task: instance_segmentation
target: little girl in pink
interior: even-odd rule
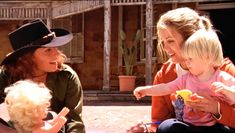
[[[222,100],[227,102],[224,96],[218,93],[213,92],[212,89],[221,84],[227,87],[234,88],[235,84],[235,78],[227,73],[219,70],[218,67],[221,65],[223,58],[222,46],[217,35],[214,31],[210,30],[211,31],[203,30],[199,30],[189,37],[182,49],[183,56],[185,59],[186,64],[188,68],[189,72],[173,81],[168,83],[164,83],[156,85],[148,86],[137,87],[133,92],[137,99],[139,99],[145,96],[157,96],[168,95],[174,93],[178,90],[186,89],[190,90],[194,93],[200,95],[198,92],[201,91],[205,91],[209,93],[214,96],[216,100]],[[182,121],[197,126],[212,126],[216,123],[216,119],[214,117],[211,113],[196,113],[201,111],[199,110],[193,109],[189,106],[187,106],[187,100],[182,103],[186,105],[183,106]],[[194,115],[190,115],[193,110]],[[200,98],[199,100],[194,102],[200,102]]]

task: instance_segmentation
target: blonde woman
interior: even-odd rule
[[[158,43],[163,46],[164,51],[168,54],[169,60],[163,64],[161,68],[155,76],[153,83],[154,84],[166,83],[174,80],[178,77],[188,72],[188,69],[182,57],[181,48],[185,44],[184,42],[194,33],[198,30],[201,29],[211,30],[213,28],[211,23],[209,19],[203,16],[200,16],[196,10],[191,9],[187,7],[184,7],[170,10],[160,16],[157,25],[157,29]],[[167,126],[174,129],[176,124],[169,118],[175,118],[175,112],[170,99],[169,95],[164,96],[152,96],[152,107],[151,116],[153,124],[147,128],[141,123],[136,124],[128,130],[133,133],[138,132],[142,132],[146,129],[152,132],[156,132],[160,122],[167,120],[168,122]],[[231,127],[235,127],[235,122],[233,119],[235,116],[235,112],[234,107],[226,103],[216,101],[203,91],[199,93],[205,97],[202,102],[195,105],[191,104],[196,108],[200,108],[200,110],[207,112],[216,113],[212,115],[218,116],[217,123]],[[219,69],[228,73],[235,76],[235,69],[234,65],[228,58],[224,58],[222,64]]]
[[[215,97],[218,96],[218,100],[226,102],[230,101],[224,101],[223,95],[218,95],[210,90],[210,89],[214,82],[219,82],[225,86],[231,88],[235,87],[235,78],[229,74],[218,69],[221,65],[223,61],[223,56],[222,47],[220,43],[219,39],[215,32],[211,30],[198,30],[191,36],[187,40],[182,48],[182,54],[185,59],[186,65],[188,68],[189,72],[179,77],[175,80],[168,83],[164,83],[151,86],[138,87],[134,90],[134,94],[138,100],[139,99],[145,96],[159,96],[168,95],[177,91],[178,90],[189,89],[192,93],[196,93],[203,91],[210,92],[211,95]],[[204,114],[200,114],[198,110],[186,105],[183,110],[182,116],[179,114],[177,114],[178,117],[182,117],[184,119],[178,118],[177,119],[189,124],[193,126],[197,126],[197,129],[185,128],[185,132],[201,132],[210,131],[217,132],[217,131],[221,132],[224,130],[219,130],[218,125],[216,125],[216,120],[213,115],[209,112],[205,112]],[[200,98],[196,101],[189,101],[195,103],[200,103],[202,98]],[[180,131],[175,130],[176,133]],[[191,115],[193,111],[194,115]],[[177,111],[175,112],[182,113]]]
[[[179,90],[187,89],[196,94],[200,95],[200,92],[203,91],[207,92],[214,97],[217,97],[217,101],[226,102],[231,105],[230,101],[225,101],[224,96],[215,93],[210,89],[214,82],[219,82],[225,86],[229,88],[235,88],[235,78],[231,75],[218,69],[223,62],[223,53],[221,44],[217,35],[214,30],[206,30],[202,29],[197,31],[189,37],[182,48],[182,56],[184,57],[186,66],[187,66],[189,72],[179,77],[175,80],[168,83],[164,83],[151,86],[146,86],[138,87],[134,90],[134,94],[138,100],[139,99],[145,96],[159,96],[168,95],[175,92]],[[201,97],[195,101],[191,100],[189,101],[185,101],[181,104],[187,103],[183,107],[182,112],[178,111],[175,107],[177,119],[181,124],[178,129],[176,127],[174,130],[168,129],[173,132],[208,132],[215,132],[222,133],[225,129],[221,125],[217,123],[216,117],[212,115],[217,112],[206,112],[201,113],[199,109],[193,107],[190,103],[198,104],[204,99]],[[158,132],[166,132],[165,128],[162,129],[160,124]],[[161,123],[164,125],[165,122]],[[181,106],[180,104],[176,106]]]

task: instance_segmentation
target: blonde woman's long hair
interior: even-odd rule
[[[182,36],[185,42],[193,33],[200,29],[204,29],[209,30],[213,28],[213,26],[211,22],[208,18],[204,16],[200,16],[199,13],[192,9],[187,7],[181,7],[183,8],[179,8],[168,11],[162,15],[161,16],[158,21],[157,24],[157,37],[158,41],[157,48],[157,53],[159,57],[158,57],[161,61],[165,61],[167,58],[167,56],[164,50],[163,51],[163,46],[161,38],[159,36],[159,30],[163,29],[167,29],[169,27],[176,29]]]

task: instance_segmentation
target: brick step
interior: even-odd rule
[[[84,103],[95,102],[102,102],[100,101],[105,102],[105,101],[110,102],[131,102],[142,103],[140,102],[145,103],[151,103],[151,97],[145,97],[138,101],[136,100],[135,96],[134,96],[132,91],[128,92],[114,91],[104,92],[106,91],[84,91]]]

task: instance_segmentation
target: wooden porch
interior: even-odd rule
[[[198,9],[208,8],[210,4],[210,6],[219,8],[221,4],[226,5],[227,8],[235,8],[234,4],[234,0],[109,0],[86,0],[73,0],[64,1],[54,0],[35,1],[12,0],[8,0],[0,2],[0,20],[31,20],[37,18],[41,18],[47,21],[48,26],[52,28],[52,20],[66,17],[91,11],[97,9],[104,8],[104,39],[103,46],[104,44],[103,53],[103,67],[104,65],[103,72],[103,85],[102,89],[105,91],[110,91],[111,82],[110,71],[110,67],[111,37],[111,7],[118,6],[121,14],[123,6],[142,5],[144,9],[142,10],[146,18],[144,23],[141,24],[146,36],[145,37],[146,44],[145,67],[145,84],[151,84],[152,80],[152,67],[153,59],[152,54],[154,34],[153,27],[153,14],[156,8],[159,4],[170,3],[172,4],[172,8],[177,8],[179,4],[184,3],[195,3]],[[122,66],[122,56],[119,51],[118,56],[118,66]],[[119,29],[121,29],[123,25],[119,24]],[[119,19],[120,23],[121,23],[122,19]]]

